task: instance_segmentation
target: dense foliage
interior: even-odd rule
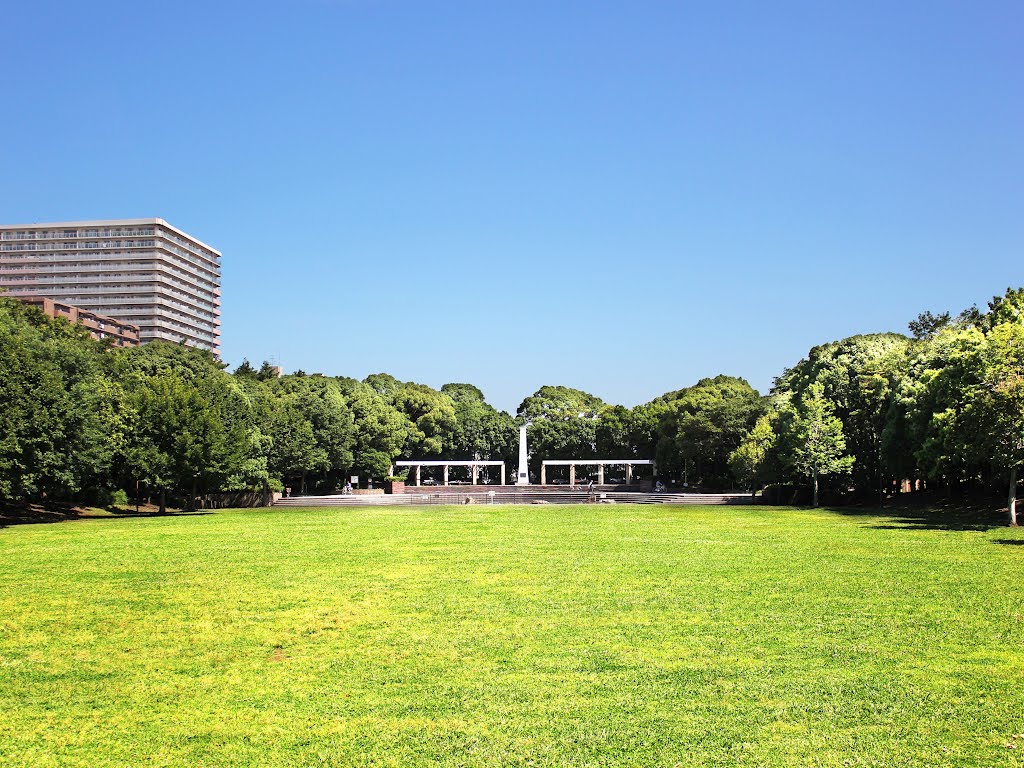
[[[813,348],[809,355],[779,377],[770,396],[768,413],[745,437],[730,459],[732,468],[747,487],[824,481],[829,495],[844,494],[862,498],[890,495],[900,490],[937,489],[948,493],[1007,490],[1010,519],[1014,524],[1018,472],[1024,460],[1024,289],[1008,289],[1004,296],[995,296],[985,311],[973,306],[959,315],[923,313],[908,325],[913,337],[885,334],[858,336]]]
[[[511,416],[488,405],[479,389],[467,384],[447,384],[439,391],[381,373],[363,380],[298,373],[280,377],[269,363],[257,369],[246,360],[231,374],[209,353],[180,345],[158,342],[132,349],[118,349],[90,338],[84,328],[43,316],[39,311],[9,298],[0,300],[0,501],[71,499],[106,503],[119,488],[165,503],[168,497],[185,504],[208,492],[293,488],[297,492],[337,490],[353,475],[380,481],[390,476],[399,457],[510,459],[515,450],[516,428]]]
[[[231,374],[209,353],[161,342],[121,350],[91,339],[84,330],[9,299],[0,299],[0,500],[107,499],[119,489],[187,502],[207,492],[280,489],[287,484],[299,493],[338,490],[351,475],[379,481],[392,475],[396,458],[516,460],[518,422],[530,424],[531,467],[535,473],[542,458],[656,459],[660,478],[676,484],[713,489],[775,487],[834,499],[840,494],[866,499],[910,488],[1008,489],[1012,516],[1019,468],[1024,461],[1024,288],[958,314],[926,312],[910,323],[911,336],[888,334],[861,335],[818,346],[779,377],[765,398],[742,379],[719,374],[632,408],[606,403],[592,394],[562,386],[543,386],[521,402],[515,417],[493,408],[473,384],[449,383],[438,389],[379,373],[362,380],[297,373],[282,377],[266,362],[259,370],[245,361]]]

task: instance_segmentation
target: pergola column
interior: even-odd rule
[[[598,463],[598,485],[604,485],[604,463]]]
[[[421,466],[416,464],[415,471],[415,478],[416,482],[415,483],[417,487],[421,485]]]
[[[541,466],[540,483],[542,486],[546,484],[546,465],[542,463]]]
[[[500,481],[502,486],[504,486],[506,482],[505,469],[504,461],[500,466]]]
[[[632,478],[633,464],[626,464],[626,485],[632,484]]]
[[[576,482],[575,464],[570,464],[570,473],[569,482],[570,486],[575,486]]]
[[[474,464],[471,468],[471,484],[475,486],[478,484],[478,477],[479,469],[478,465]]]
[[[443,468],[443,485],[448,487],[449,483],[449,465],[445,464]]]

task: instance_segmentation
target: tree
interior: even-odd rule
[[[312,422],[307,418],[298,402],[298,398],[294,393],[282,396],[275,412],[272,427],[274,438],[269,455],[270,469],[284,479],[293,478],[299,480],[300,494],[305,494],[307,476],[311,473],[326,472],[330,466],[330,458],[327,451],[317,443]]]
[[[129,475],[122,480],[137,479],[160,492],[161,510],[165,509],[167,493],[186,493],[191,505],[199,492],[222,490],[232,477],[236,483],[249,470],[259,474],[258,459],[253,463],[252,456],[265,442],[256,426],[253,409],[242,385],[223,370],[224,366],[207,351],[165,342],[153,342],[141,347],[118,350],[118,375],[128,393],[127,402],[132,411],[132,427],[129,433],[122,469]]]
[[[632,455],[642,459],[649,459],[655,456],[658,436],[657,432],[661,416],[661,409],[650,404],[642,404],[630,409],[626,422],[627,426],[626,435],[628,449]]]
[[[418,454],[428,454],[440,455],[451,442],[456,425],[455,407],[451,397],[428,386],[412,382],[401,382],[389,374],[379,373],[368,376],[363,382],[370,390],[404,417],[405,438],[399,454],[411,458]]]
[[[283,402],[296,409],[304,420],[309,422],[317,458],[316,462],[307,462],[305,470],[301,470],[300,485],[304,494],[309,475],[314,475],[316,484],[323,486],[322,490],[331,491],[337,487],[339,477],[344,475],[352,468],[354,461],[353,449],[356,439],[355,419],[338,380],[318,375],[302,377],[287,376],[270,382],[270,388]],[[326,461],[319,460],[326,455]]]
[[[1016,501],[1019,468],[1024,464],[1024,326],[1019,322],[1006,322],[993,327],[987,337],[982,378],[972,410],[976,411],[982,439],[994,465],[1009,473],[1008,510],[1010,525],[1017,526]]]
[[[620,405],[606,405],[599,411],[595,437],[597,453],[604,458],[633,457],[630,432],[632,423],[630,410]]]
[[[385,373],[370,374],[364,379],[364,383],[366,384],[378,394],[389,400],[393,400],[395,394],[402,385],[395,377]]]
[[[264,361],[256,375],[257,378],[262,381],[271,381],[280,377],[281,370],[278,366],[272,365],[269,361]],[[301,370],[295,374],[297,375],[301,374]]]
[[[1015,323],[1019,324],[1024,322],[1024,288],[1008,288],[1003,296],[995,296],[988,304],[988,311],[981,316],[979,326],[987,332],[1002,324]]]
[[[819,487],[819,477],[841,474],[848,471],[854,463],[854,457],[845,455],[846,447],[842,423],[834,414],[834,406],[824,397],[824,386],[816,381],[796,404],[793,423],[793,466],[803,475],[811,479],[813,484],[813,506],[818,507]]]
[[[777,442],[777,436],[774,429],[774,423],[778,417],[778,413],[773,411],[759,417],[750,431],[743,439],[739,446],[729,455],[729,467],[742,487],[749,488],[753,495],[769,481],[777,478],[772,465],[773,450]]]
[[[340,390],[354,416],[353,470],[371,477],[383,477],[390,473],[391,462],[401,454],[406,442],[409,424],[407,418],[367,384],[354,379],[341,377],[337,379]]]
[[[914,339],[920,340],[930,338],[938,331],[947,326],[951,323],[951,317],[949,312],[943,312],[937,315],[932,314],[929,310],[925,312],[920,313],[916,319],[908,323],[908,327]]]
[[[441,389],[441,393],[451,398],[454,404],[455,424],[450,440],[444,451],[446,457],[456,459],[478,458],[512,460],[515,448],[516,428],[512,417],[508,414],[497,410],[485,401],[483,393],[475,386],[467,384],[445,384]]]
[[[517,411],[518,420],[531,422],[528,444],[532,457],[538,457],[533,463],[535,472],[539,469],[539,456],[567,459],[576,458],[594,458],[596,454],[596,439],[598,415],[605,403],[598,398],[581,390],[560,386],[543,386],[530,396],[523,400]]]
[[[393,403],[399,412],[404,414],[408,420],[409,426],[404,454],[410,458],[417,453],[439,455],[451,441],[456,425],[456,419],[454,403],[450,397],[425,385],[408,382],[400,384],[393,394]]]
[[[485,402],[484,392],[474,385],[465,383],[447,383],[442,386],[440,391],[451,398],[453,402],[457,403],[462,402]]]
[[[62,319],[49,319],[38,310],[11,299],[0,299],[0,498],[17,501],[34,498],[71,498],[88,486],[100,484],[111,468],[114,451],[125,431],[119,407],[120,389],[109,380],[107,367],[109,347],[90,338],[84,328]]]
[[[233,375],[237,378],[256,378],[258,374],[255,368],[251,365],[247,359],[243,359],[243,362],[234,370]]]
[[[160,493],[160,512],[166,511],[167,492],[191,490],[190,504],[200,489],[219,489],[223,481],[242,460],[245,447],[245,432],[241,425],[228,428],[209,399],[197,388],[187,384],[171,371],[138,379],[132,391],[136,420],[126,457],[128,465],[135,476]]]
[[[813,383],[822,384],[824,398],[829,401],[841,422],[849,453],[857,458],[851,476],[854,492],[862,499],[870,498],[893,479],[889,468],[883,465],[883,437],[894,392],[907,370],[907,355],[912,343],[906,336],[888,333],[859,335],[813,347],[807,357],[783,373],[777,380],[773,391],[778,394],[790,393],[794,403],[804,396]]]
[[[274,422],[278,399],[268,382],[256,374],[251,376],[233,376],[233,383],[244,398],[251,412],[246,435],[246,448],[235,471],[228,475],[222,487],[226,491],[257,490],[282,490],[281,477],[269,467],[269,458],[274,442]]]
[[[678,454],[692,471],[686,474],[697,483],[716,486],[728,485],[731,477],[728,464],[729,457],[763,411],[762,397],[744,379],[723,375],[702,379],[695,385],[679,392],[663,418],[662,431],[673,440]]]
[[[977,412],[969,409],[982,377],[985,336],[977,327],[950,326],[914,346],[908,360],[905,374],[895,386],[883,434],[883,451],[887,464],[905,476],[920,476],[944,485],[949,490],[958,483],[977,477],[983,473],[986,458],[978,440]]]

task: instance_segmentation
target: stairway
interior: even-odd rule
[[[705,494],[683,493],[597,492],[588,495],[587,491],[522,488],[516,490],[514,486],[504,486],[502,491],[475,490],[471,491],[456,491],[449,489],[418,489],[414,492],[390,495],[365,495],[361,494],[312,496],[283,498],[274,503],[274,507],[390,506],[407,505],[465,505],[467,497],[477,504],[524,504],[537,503],[560,504],[586,504],[591,497],[596,497],[599,503],[714,505],[746,505],[760,503],[746,493]]]
[[[652,504],[678,504],[701,505],[743,505],[760,504],[759,499],[754,498],[748,493],[723,493],[719,494],[697,493],[648,493],[644,494],[629,494],[633,496],[643,497],[631,501],[631,503]]]

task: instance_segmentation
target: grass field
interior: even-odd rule
[[[1024,764],[1024,530],[949,530],[879,517],[790,509],[619,506],[460,507],[226,511],[208,515],[91,520],[0,528],[0,764],[7,766],[485,766],[732,766],[1019,766]]]

